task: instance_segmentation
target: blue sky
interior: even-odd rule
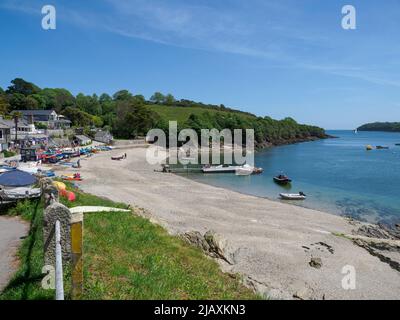
[[[213,1],[209,0],[45,0],[0,0],[1,49],[0,54],[0,86],[6,88],[12,78],[21,77],[42,87],[65,87],[75,94],[82,92],[87,94],[107,92],[111,94],[120,89],[128,89],[136,94],[140,93],[148,97],[155,91],[174,94],[178,98],[186,98],[208,103],[223,104],[261,115],[269,115],[277,119],[290,116],[301,122],[319,125],[329,129],[348,129],[372,121],[400,121],[400,2],[396,0],[346,0],[240,0]],[[41,28],[41,7],[47,4],[53,4],[57,10],[57,30],[45,31]],[[342,30],[341,25],[341,8],[348,3],[357,8],[357,30]]]

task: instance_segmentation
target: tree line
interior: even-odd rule
[[[400,132],[400,122],[377,122],[373,123],[370,123],[363,125],[357,129],[360,131],[374,131],[393,132]]]
[[[142,94],[135,95],[127,90],[120,90],[111,96],[107,93],[88,95],[81,93],[75,96],[65,88],[46,88],[42,89],[30,82],[18,78],[11,81],[11,85],[6,90],[0,89],[0,115],[7,115],[16,110],[28,109],[35,110],[54,110],[58,113],[62,114],[72,121],[73,126],[80,127],[89,127],[93,126],[107,128],[118,138],[128,139],[144,135],[152,128],[158,128],[168,131],[168,118],[152,110],[148,105],[162,105],[166,108],[176,108],[195,107],[203,111],[191,114],[185,122],[178,124],[180,129],[187,128],[195,129],[200,133],[200,129],[255,129],[256,144],[280,144],[314,138],[325,138],[325,131],[319,127],[298,124],[295,120],[288,118],[281,120],[275,120],[269,117],[258,117],[250,113],[229,108],[222,105],[205,104],[184,99],[178,100],[171,94],[154,93],[148,101]]]

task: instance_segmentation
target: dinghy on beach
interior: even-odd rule
[[[3,201],[10,202],[19,200],[28,199],[39,198],[41,195],[41,189],[39,188],[31,188],[23,187],[7,189],[4,189],[0,187],[0,199]]]

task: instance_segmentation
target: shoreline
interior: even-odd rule
[[[223,236],[231,247],[235,262],[231,265],[219,260],[223,271],[242,274],[246,283],[260,293],[274,299],[292,299],[299,296],[305,299],[395,299],[400,296],[400,273],[364,249],[354,244],[351,238],[356,229],[366,225],[356,221],[349,221],[342,217],[328,213],[245,194],[227,189],[212,186],[177,175],[153,172],[155,168],[144,161],[145,148],[128,148],[123,150],[128,154],[128,160],[119,162],[111,162],[110,157],[121,152],[121,149],[96,155],[82,163],[83,167],[80,171],[84,179],[80,184],[83,191],[141,208],[152,221],[160,224],[172,234],[181,235],[187,232],[196,231],[203,234],[210,230],[214,230]],[[341,288],[342,268],[346,265],[353,265],[358,271],[358,281],[362,289],[350,291]],[[313,268],[309,262],[314,258],[322,259],[323,266],[319,269]],[[377,280],[376,272],[383,275]],[[333,252],[327,248],[333,248]]]

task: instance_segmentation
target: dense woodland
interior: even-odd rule
[[[372,123],[366,124],[358,128],[359,131],[375,131],[394,132],[400,132],[400,122],[374,122],[376,123]]]
[[[269,117],[258,117],[252,114],[236,110],[220,105],[210,105],[183,99],[178,101],[172,94],[165,95],[157,91],[148,101],[142,94],[135,95],[127,90],[121,90],[111,96],[105,93],[100,95],[87,95],[80,93],[75,96],[66,89],[40,88],[34,84],[19,78],[13,80],[7,89],[0,88],[0,115],[11,115],[15,110],[28,109],[52,109],[70,119],[75,127],[103,127],[109,129],[118,138],[127,139],[145,135],[151,128],[160,128],[168,131],[168,120],[177,120],[179,129],[192,128],[200,132],[200,129],[255,129],[256,143],[261,146],[266,145],[276,145],[327,137],[324,130],[318,127],[298,124],[295,120],[288,118],[281,120],[275,120]],[[172,115],[176,115],[176,119]]]

